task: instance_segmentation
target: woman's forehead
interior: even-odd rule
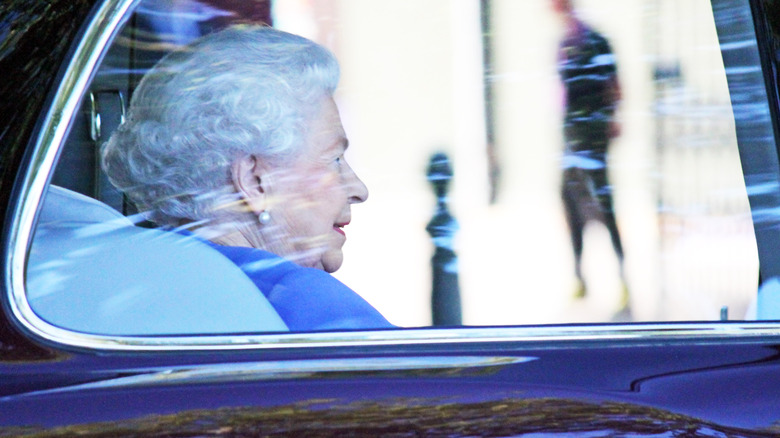
[[[338,149],[345,150],[348,146],[348,141],[347,136],[342,124],[337,105],[331,96],[321,100],[318,106],[318,110],[314,112],[311,122],[308,128],[308,139],[307,143],[319,145],[321,149]]]

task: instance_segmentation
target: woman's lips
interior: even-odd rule
[[[350,223],[341,223],[339,224],[335,224],[333,227],[334,230],[339,233],[345,236],[346,236],[345,231],[344,233],[343,227],[344,227]]]

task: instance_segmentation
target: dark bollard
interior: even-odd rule
[[[434,189],[437,200],[436,212],[426,228],[433,240],[435,250],[432,260],[433,275],[432,306],[433,326],[446,326],[461,325],[462,321],[457,262],[457,257],[454,251],[454,236],[458,228],[458,223],[450,213],[447,206],[447,194],[453,174],[448,156],[443,153],[436,153],[430,159],[427,171],[427,176]]]

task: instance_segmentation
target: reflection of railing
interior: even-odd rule
[[[733,305],[734,315],[742,315],[756,275],[751,263],[746,262],[752,230],[741,171],[734,124],[735,119],[751,112],[739,102],[754,102],[754,97],[741,94],[739,87],[735,87],[734,72],[755,71],[760,79],[761,71],[754,67],[725,69],[732,86],[730,96],[722,81],[718,80],[715,59],[723,57],[727,67],[741,67],[739,48],[753,48],[752,35],[737,35],[740,21],[751,23],[749,9],[740,1],[712,2],[721,40],[720,51],[716,52],[710,23],[702,19],[701,8],[692,2],[653,0],[647,2],[657,18],[648,27],[648,43],[652,45],[654,61],[654,106],[657,169],[656,175],[660,232],[659,248],[662,253],[658,318],[674,318],[683,315],[676,312],[692,303],[702,306],[710,302],[706,316],[716,318],[725,304]]]
[[[426,228],[433,240],[435,250],[432,260],[433,275],[432,306],[433,325],[438,326],[460,325],[462,323],[459,284],[458,280],[457,257],[454,251],[454,235],[458,228],[458,223],[448,210],[447,201],[447,194],[453,173],[447,155],[443,153],[436,153],[431,157],[427,171],[427,176],[434,189],[437,200],[436,212]]]

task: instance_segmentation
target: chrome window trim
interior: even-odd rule
[[[65,139],[70,125],[103,55],[96,49],[106,48],[138,0],[105,0],[89,23],[58,88],[34,146],[32,160],[20,187],[19,202],[13,209],[8,239],[10,253],[4,264],[4,285],[8,294],[10,310],[23,329],[43,341],[70,347],[113,351],[171,351],[256,350],[290,348],[369,346],[504,342],[526,342],[532,344],[566,341],[625,341],[651,343],[684,340],[694,343],[716,342],[725,338],[741,342],[752,342],[759,338],[780,338],[780,324],[769,322],[724,323],[720,322],[676,323],[670,322],[626,324],[536,326],[532,327],[488,327],[436,328],[342,332],[139,337],[133,336],[103,336],[75,332],[51,325],[38,317],[32,310],[26,298],[24,283],[24,270],[37,209],[54,164],[58,149]]]
[[[25,295],[25,265],[27,258],[38,206],[48,182],[60,147],[66,138],[82,98],[87,89],[108,45],[138,0],[106,0],[95,10],[90,22],[85,24],[82,35],[64,72],[52,100],[51,105],[44,119],[32,150],[32,156],[27,172],[20,183],[16,205],[12,206],[8,239],[8,259],[4,260],[4,286],[9,296],[9,307],[13,315],[26,330],[44,339],[68,339],[70,332],[41,320],[32,310]]]
[[[38,335],[50,342],[73,347],[94,350],[147,352],[180,351],[258,350],[301,348],[433,345],[522,342],[529,346],[552,343],[579,342],[599,343],[620,341],[646,344],[665,343],[682,340],[697,344],[719,342],[726,338],[734,342],[753,342],[757,339],[780,338],[780,328],[777,323],[666,323],[642,324],[566,326],[443,328],[342,332],[263,334],[139,337],[129,336],[102,336],[73,332],[53,327],[57,330],[47,330],[43,327],[35,328]]]

